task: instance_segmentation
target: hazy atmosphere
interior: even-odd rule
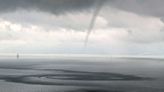
[[[0,0],[0,53],[43,53],[66,54],[105,54],[120,55],[124,54],[129,55],[160,55],[164,54],[164,23],[163,0],[11,0]],[[84,46],[85,38],[87,34],[88,29],[90,26],[92,27],[89,34],[89,38],[87,43],[87,47]],[[93,21],[93,25],[89,24]]]

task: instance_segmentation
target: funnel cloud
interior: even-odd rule
[[[99,0],[99,1],[96,2],[96,8],[94,12],[90,23],[89,26],[85,40],[85,46],[87,46],[88,40],[94,26],[96,21],[96,19],[99,13],[100,12],[104,2]]]

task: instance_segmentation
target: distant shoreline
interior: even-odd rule
[[[25,57],[31,58],[29,57],[36,58],[65,58],[63,57],[68,58],[96,58],[94,57],[99,58],[132,58],[141,59],[139,58],[143,59],[145,58],[146,59],[164,59],[164,56],[158,55],[154,56],[156,55],[108,55],[98,54],[100,55],[96,54],[23,54],[19,53],[20,58],[23,57],[27,58]],[[0,54],[0,58],[11,58],[15,57],[13,58],[17,57],[17,53],[13,53],[9,54]]]

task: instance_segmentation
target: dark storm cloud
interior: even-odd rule
[[[0,9],[1,13],[4,12],[9,12],[14,11],[19,9],[32,10],[38,10],[42,11],[49,12],[56,14],[60,14],[68,12],[80,11],[87,10],[94,6],[95,4],[98,0],[0,0]],[[101,0],[102,2],[106,0]]]
[[[106,1],[109,3],[104,3],[108,6],[116,8],[127,11],[133,12],[139,14],[154,16],[159,17],[164,17],[164,0],[0,0],[0,11],[2,12],[11,11],[9,12],[14,11],[18,9],[25,9],[29,10],[31,9],[35,9],[47,12],[50,12],[55,14],[59,14],[69,12],[80,11],[87,10],[93,7],[98,1],[102,1],[102,2]]]
[[[160,17],[164,17],[164,9],[163,11],[164,7],[164,0],[110,0],[108,4],[109,4],[109,6],[123,10],[139,14],[144,15],[151,16]]]

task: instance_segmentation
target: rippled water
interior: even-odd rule
[[[89,57],[77,58],[50,58],[52,59],[44,58],[24,58],[16,59],[12,58],[8,59],[0,59],[0,92],[164,92],[164,60],[162,59],[139,58],[121,58],[101,57],[97,58]]]

